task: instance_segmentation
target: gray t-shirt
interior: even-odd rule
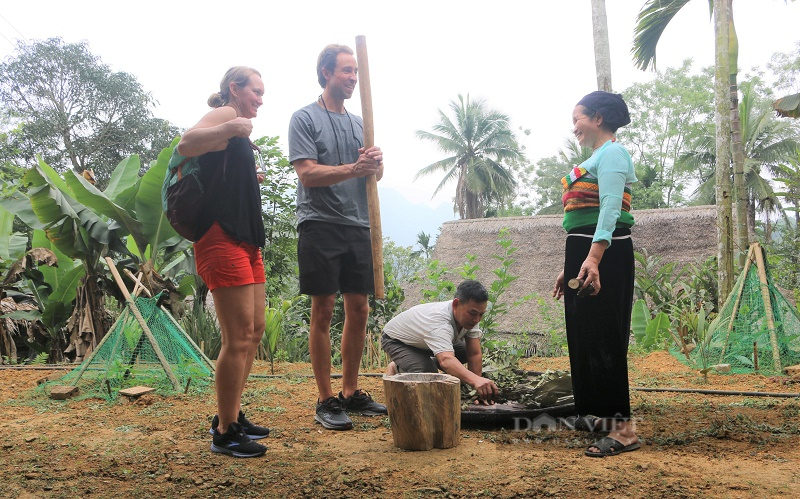
[[[384,326],[383,332],[393,339],[418,348],[431,350],[434,355],[444,352],[454,352],[453,345],[464,338],[480,338],[482,334],[481,330],[476,328],[471,330],[458,327],[454,318],[452,308],[452,301],[443,301],[417,305],[397,315]]]
[[[358,150],[363,144],[363,125],[361,117],[348,113],[340,114],[333,112],[327,112],[315,102],[295,112],[291,118],[288,135],[290,163],[300,159],[309,159],[316,160],[318,164],[333,166],[355,163],[359,156]],[[298,224],[308,220],[313,220],[353,226],[369,227],[369,216],[366,192],[366,179],[361,177],[346,180],[330,186],[306,188],[299,180],[297,186],[297,206],[296,211]]]

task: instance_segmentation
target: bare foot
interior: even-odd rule
[[[390,376],[392,376],[398,374],[398,371],[396,365],[394,361],[393,361],[388,364],[388,365],[386,369],[385,375]]]
[[[609,432],[607,436],[618,441],[626,447],[634,443],[638,442],[638,438],[630,421],[620,421],[615,423],[613,429]],[[601,450],[596,447],[591,446],[586,449],[590,452],[598,452]]]

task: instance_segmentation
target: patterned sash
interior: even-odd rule
[[[574,167],[569,174],[562,178],[561,180],[564,191],[562,198],[562,202],[565,212],[587,208],[600,208],[599,189],[597,179],[587,172],[586,168]],[[622,211],[630,212],[631,206],[631,192],[630,187],[626,185],[624,189],[621,207]]]

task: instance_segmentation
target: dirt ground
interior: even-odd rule
[[[165,397],[149,394],[132,403],[109,403],[96,399],[57,401],[23,396],[47,371],[0,370],[0,428],[4,437],[0,449],[0,497],[72,497],[88,495],[100,497],[481,497],[800,497],[800,399],[730,396],[632,391],[632,401],[642,450],[603,459],[583,457],[583,449],[597,436],[563,429],[552,431],[517,430],[513,427],[463,425],[459,447],[421,452],[404,451],[394,447],[388,418],[354,417],[354,429],[346,432],[326,431],[313,422],[315,388],[308,364],[281,364],[275,369],[286,377],[251,379],[246,390],[245,410],[251,420],[272,427],[266,457],[253,459],[236,459],[210,452],[209,420],[215,411],[213,394]],[[675,387],[741,391],[798,392],[800,385],[783,376],[772,378],[755,375],[710,375],[707,382],[666,353],[659,352],[630,358],[630,379],[633,387]],[[567,367],[567,358],[527,359],[523,367],[533,370]],[[364,377],[361,384],[379,401],[384,400],[381,377]],[[256,372],[269,373],[269,365],[258,364]]]

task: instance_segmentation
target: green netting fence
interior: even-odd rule
[[[773,283],[761,246],[754,242],[750,249],[745,267],[719,314],[716,328],[689,355],[689,359],[676,347],[671,348],[671,353],[684,363],[695,366],[707,366],[730,365],[730,373],[746,373],[781,374],[784,367],[800,364],[800,319],[797,308],[788,302]]]
[[[119,390],[136,386],[144,386],[155,388],[157,393],[168,395],[177,393],[206,391],[213,382],[213,365],[188,336],[169,313],[157,305],[157,296],[152,298],[134,298],[136,311],[128,303],[112,328],[83,363],[58,380],[47,383],[43,388],[48,395],[53,385],[77,386],[81,397],[89,396],[114,400],[118,395]],[[136,315],[137,310],[153,336],[148,335]]]

